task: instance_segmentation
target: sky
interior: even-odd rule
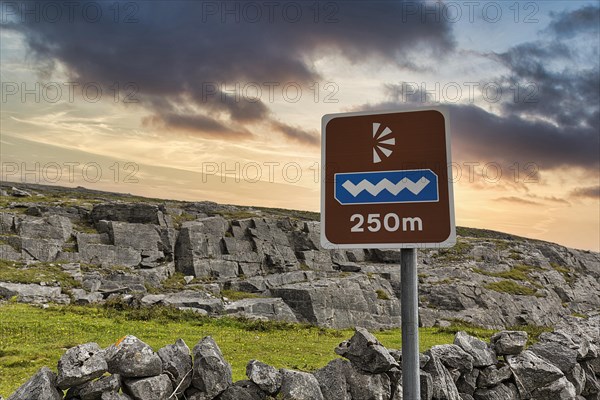
[[[323,114],[353,111],[394,110],[443,104],[449,112],[452,141],[453,177],[457,225],[497,230],[583,249],[600,251],[600,7],[598,1],[256,1],[149,1],[66,2],[0,1],[0,148],[2,180],[85,187],[163,198],[319,211],[320,201],[320,125]]]

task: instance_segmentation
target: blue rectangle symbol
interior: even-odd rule
[[[336,173],[334,185],[335,197],[341,205],[364,204],[403,203],[434,202],[439,202],[438,177],[432,170],[423,169],[421,170],[408,170],[342,173]]]

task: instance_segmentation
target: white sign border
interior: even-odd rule
[[[323,173],[321,179],[321,204],[320,215],[321,229],[320,236],[321,246],[326,249],[391,249],[414,248],[442,248],[451,247],[456,244],[456,234],[453,181],[449,178],[453,176],[451,153],[451,141],[449,115],[448,108],[441,106],[428,107],[402,108],[391,110],[378,110],[327,114],[322,117],[321,132],[321,162],[323,166]],[[372,115],[391,114],[411,112],[418,112],[420,111],[436,111],[442,114],[444,118],[445,128],[446,154],[448,173],[448,188],[450,215],[450,235],[443,242],[429,243],[372,243],[336,244],[329,241],[326,236],[325,194],[326,184],[326,177],[325,173],[326,163],[325,151],[326,147],[326,126],[334,118]],[[438,186],[440,181],[438,176]]]

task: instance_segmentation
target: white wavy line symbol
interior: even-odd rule
[[[365,179],[355,185],[350,180],[346,180],[341,186],[350,193],[354,197],[358,196],[361,192],[366,191],[375,197],[384,190],[386,190],[395,196],[399,194],[402,190],[407,189],[415,195],[418,195],[431,181],[424,177],[422,177],[416,183],[405,177],[395,184],[390,181],[386,178],[383,179],[376,184],[374,184]]]

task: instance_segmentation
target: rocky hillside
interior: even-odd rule
[[[164,304],[212,315],[239,315],[276,320],[307,322],[334,328],[361,326],[372,329],[400,326],[399,250],[325,250],[320,247],[318,215],[313,213],[222,205],[209,202],[184,202],[160,200],[86,190],[23,184],[3,185],[0,200],[0,298],[36,303],[97,303],[117,301],[135,305]],[[522,325],[554,325],[569,315],[584,316],[600,312],[600,254],[485,230],[459,228],[459,241],[454,248],[419,251],[420,301],[421,326],[443,325],[459,321],[492,328]]]

